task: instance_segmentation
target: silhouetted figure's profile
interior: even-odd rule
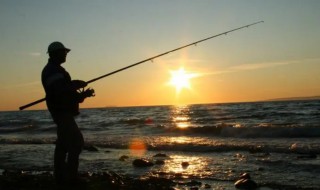
[[[84,143],[83,136],[76,123],[74,117],[79,114],[79,103],[83,102],[86,97],[94,96],[94,91],[90,89],[79,91],[79,89],[83,88],[87,85],[86,82],[79,80],[72,80],[68,73],[61,65],[66,61],[66,57],[70,49],[66,48],[61,42],[53,42],[48,47],[49,60],[42,72],[42,84],[46,93],[46,101],[48,109],[50,112],[53,119],[57,126],[57,138],[54,156],[54,175],[57,183],[74,182],[78,182],[78,176],[79,156],[82,150]]]

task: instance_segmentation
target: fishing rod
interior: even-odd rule
[[[96,81],[106,77],[117,73],[130,68],[141,64],[145,62],[154,60],[154,59],[165,55],[171,53],[185,48],[193,45],[197,45],[197,44],[213,38],[233,32],[241,29],[251,27],[249,26],[255,25],[261,23],[265,22],[264,21],[261,21],[257,22],[247,25],[234,29],[228,31],[202,39],[198,41],[182,46],[177,48],[160,54],[146,59],[133,64],[125,67],[106,74],[90,80],[86,82],[88,84]],[[19,107],[20,110],[23,110],[27,108],[42,102],[46,100],[46,98],[41,98],[43,99],[40,99],[31,103]]]

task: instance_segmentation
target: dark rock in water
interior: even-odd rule
[[[92,145],[86,145],[86,147],[85,145],[83,149],[91,152],[95,152],[99,151],[98,148]]]
[[[251,177],[248,173],[243,173],[240,177],[240,179],[239,180],[235,182],[235,187],[239,189],[253,190],[257,188],[258,186],[255,181],[252,180]]]
[[[235,187],[239,189],[253,190],[257,188],[258,187],[256,183],[257,182],[252,181],[254,180],[248,179],[241,179],[235,182]]]
[[[170,156],[166,156],[168,155],[161,153],[159,153],[153,156],[154,157],[168,157]]]
[[[131,163],[136,167],[149,167],[154,165],[155,164],[149,161],[150,160],[142,159],[136,159]]]
[[[182,167],[187,168],[189,165],[189,163],[187,162],[183,162],[181,163]]]
[[[163,160],[156,160],[155,163],[157,165],[164,165],[165,163],[165,161]]]
[[[191,187],[190,190],[199,190],[199,188],[197,187]]]
[[[128,159],[129,159],[129,157],[125,155],[122,155],[119,159],[120,161],[124,161]]]
[[[242,175],[241,173],[240,179],[251,179],[251,177],[249,173],[243,173]]]

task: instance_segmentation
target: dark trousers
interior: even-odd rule
[[[55,150],[54,155],[54,175],[57,181],[60,182],[72,180],[76,180],[78,176],[79,156],[82,150],[84,144],[84,140],[82,134],[77,125],[75,121],[74,117],[72,113],[62,113],[58,112],[60,113],[55,113],[51,114],[53,119],[57,126],[57,138]]]

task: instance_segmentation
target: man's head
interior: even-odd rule
[[[50,58],[53,59],[60,64],[65,62],[66,60],[66,56],[69,51],[70,53],[70,49],[66,48],[61,42],[59,42],[55,41],[57,42],[52,42],[48,47],[48,49],[47,53],[48,53]]]

